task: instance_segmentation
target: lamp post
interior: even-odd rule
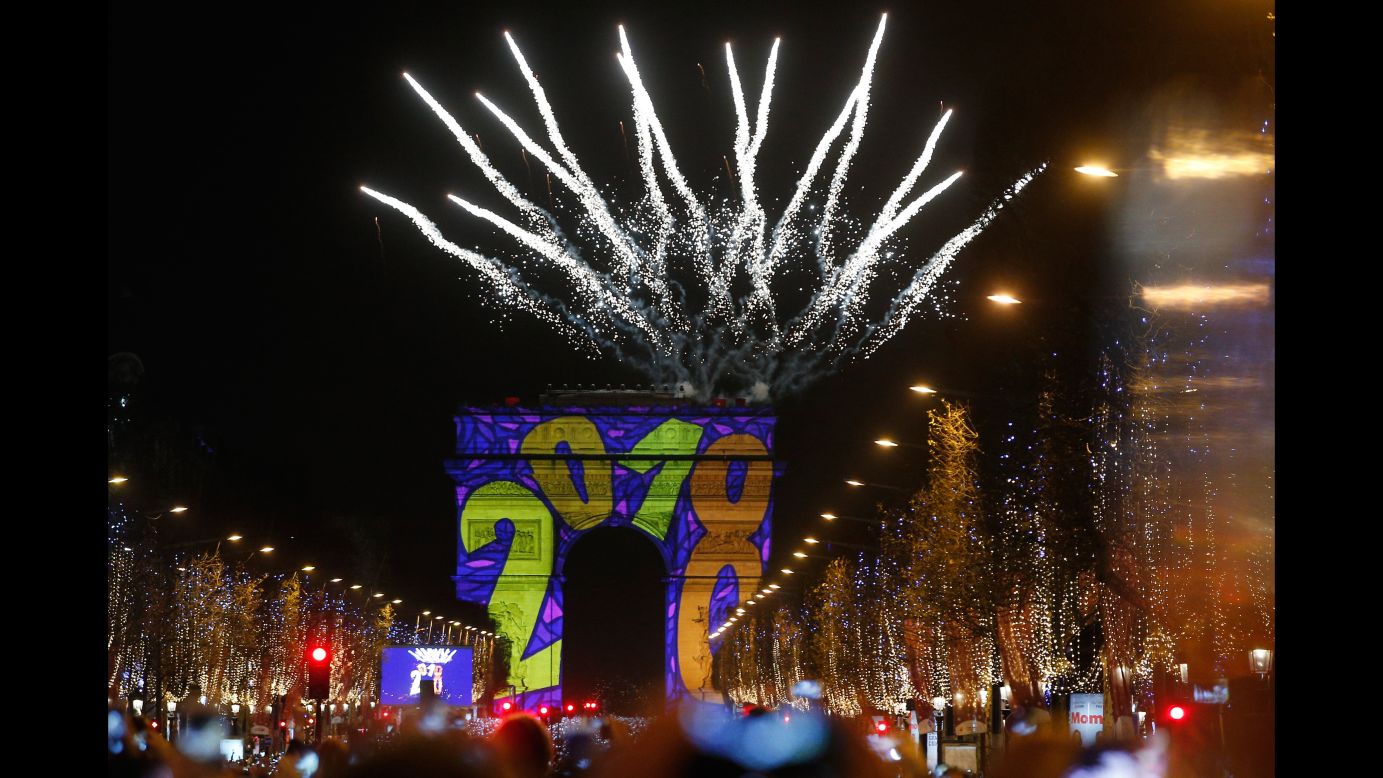
[[[844,480],[846,484],[856,488],[869,486],[868,487],[884,489],[905,493],[912,491],[900,486],[870,482],[865,482],[852,478]]]
[[[169,700],[166,705],[168,715],[167,734],[170,743],[176,741],[176,730],[178,729],[176,725],[176,710],[177,706],[175,701]]]
[[[1250,665],[1252,672],[1256,673],[1261,679],[1265,679],[1271,671],[1272,650],[1260,648],[1254,649],[1249,652]]]

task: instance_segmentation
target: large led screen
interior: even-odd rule
[[[423,680],[432,680],[437,696],[447,704],[465,706],[472,705],[472,649],[468,647],[404,646],[384,648],[382,658],[380,702],[387,705],[418,704]]]

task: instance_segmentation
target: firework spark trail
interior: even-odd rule
[[[615,222],[605,202],[593,185],[588,187],[533,140],[517,123],[495,104],[477,92],[476,97],[500,121],[516,140],[553,173],[563,185],[580,199],[590,219],[610,242],[628,252],[632,241]],[[588,284],[591,278],[598,278],[611,297],[619,291],[629,295],[627,287],[617,291],[609,280],[598,277],[589,265],[576,256],[572,262],[564,262],[561,266],[579,286]],[[653,322],[641,312],[636,315],[638,328],[646,332],[656,343],[666,340],[654,328]],[[674,321],[674,327],[683,322]],[[563,248],[562,255],[569,255]]]
[[[743,207],[730,241],[730,246],[722,273],[728,281],[742,266],[755,288],[736,323],[736,331],[744,333],[752,315],[762,313],[771,333],[776,334],[776,313],[773,308],[771,295],[761,272],[756,272],[765,242],[766,215],[758,199],[754,175],[757,155],[766,134],[776,61],[780,40],[775,38],[766,67],[763,87],[757,107],[756,120],[751,134],[742,86],[730,44],[726,43],[726,55],[738,123],[736,134],[735,152],[740,172],[741,195]],[[746,232],[749,234],[749,247],[744,246]],[[753,307],[755,300],[762,304],[758,308]]]
[[[411,220],[431,243],[447,253],[461,260],[474,269],[489,283],[495,293],[493,299],[503,304],[525,311],[561,332],[570,341],[592,354],[600,353],[597,347],[610,345],[579,316],[569,311],[548,296],[535,291],[513,276],[513,272],[497,261],[458,246],[445,238],[435,224],[416,208],[391,196],[362,186],[361,191],[380,202],[393,208]],[[554,307],[562,309],[564,316],[551,311]]]
[[[855,112],[851,122],[850,136],[839,158],[828,189],[828,196],[819,223],[820,236],[818,252],[818,260],[824,272],[834,267],[831,237],[835,214],[850,164],[860,144],[867,119],[870,89],[874,67],[886,25],[887,13],[883,15],[869,50],[855,97]]]
[[[636,118],[641,117],[652,133],[664,171],[675,189],[682,197],[691,216],[689,227],[694,262],[710,295],[712,302],[710,314],[728,318],[733,310],[727,285],[722,283],[715,273],[710,251],[709,219],[705,209],[682,175],[660,121],[638,71],[626,33],[622,25],[618,29],[622,50],[617,59],[627,76],[633,93]]]
[[[846,285],[835,342],[840,343],[841,330],[850,331],[868,300],[869,285],[878,267],[881,240],[868,250],[863,246],[856,252],[860,259],[852,275],[842,279]],[[923,151],[901,183],[892,193],[867,233],[871,236],[877,234],[885,225],[896,217],[903,199],[911,192],[917,181],[929,165],[941,135],[954,111],[947,110],[935,126],[925,143]]]
[[[941,135],[952,114],[948,109],[937,124],[927,139],[922,153],[899,185],[890,196],[867,233],[865,240],[840,270],[831,274],[809,303],[807,309],[794,324],[786,340],[795,345],[822,323],[822,318],[839,302],[841,308],[835,331],[827,343],[829,347],[840,347],[846,334],[853,331],[854,320],[867,302],[869,284],[877,267],[879,252],[886,238],[903,226],[918,210],[952,183],[960,174],[955,174],[940,187],[936,187],[910,205],[905,218],[897,222],[898,209],[929,164]]]
[[[601,312],[613,319],[617,313],[618,318],[642,331],[665,351],[671,348],[663,334],[651,325],[640,311],[635,310],[627,299],[618,295],[605,280],[578,258],[565,249],[555,247],[540,236],[521,227],[489,210],[452,195],[447,197],[468,212],[493,224],[527,247],[566,271],[575,282],[587,308]]]
[[[451,114],[417,81],[406,72],[402,75],[414,90],[443,122],[466,152],[471,160],[500,193],[535,223],[552,224],[553,220],[548,212],[528,200],[494,167],[473,138],[465,131]]]
[[[862,74],[861,79],[847,100],[839,115],[819,142],[784,212],[775,228],[772,242],[763,272],[765,277],[762,286],[766,287],[781,264],[789,244],[797,243],[802,240],[801,228],[797,223],[797,217],[811,190],[811,185],[824,162],[829,150],[846,125],[871,73],[872,67],[868,65]],[[868,61],[872,66],[872,54],[876,52],[887,16],[882,17]]]
[[[797,345],[820,325],[824,316],[845,296],[851,279],[861,279],[876,264],[882,244],[911,220],[920,209],[948,188],[961,177],[962,173],[958,171],[917,198],[886,224],[878,226],[869,233],[864,241],[843,267],[834,271],[814,297],[807,310],[789,331],[785,338],[788,344]],[[832,340],[824,344],[828,347],[838,347],[838,341]],[[863,302],[856,302],[853,306],[857,309]]]
[[[626,291],[633,287],[636,274],[650,289],[658,307],[675,329],[684,330],[690,327],[675,311],[665,281],[665,269],[662,265],[664,247],[660,240],[652,252],[644,252],[620,227],[611,215],[595,184],[584,170],[563,137],[554,113],[544,91],[512,36],[506,31],[504,36],[539,109],[552,145],[570,169],[570,174],[580,187],[577,193],[617,253],[615,277],[628,279]]]
[[[362,186],[365,193],[405,215],[436,245],[480,273],[500,310],[524,310],[558,331],[586,354],[608,353],[665,383],[677,382],[701,400],[722,392],[745,392],[760,400],[798,390],[852,358],[868,358],[909,323],[953,260],[1046,165],[1022,176],[972,224],[946,242],[913,276],[876,323],[862,322],[872,283],[903,230],[927,204],[958,180],[959,172],[907,201],[931,160],[951,112],[943,114],[918,158],[851,251],[830,232],[843,217],[843,187],[866,124],[872,75],[887,18],[881,17],[859,79],[836,120],[821,138],[787,205],[771,229],[757,190],[756,161],[766,135],[779,43],[773,42],[753,123],[730,44],[725,48],[736,124],[733,171],[725,159],[732,187],[738,177],[738,199],[698,198],[681,171],[640,76],[624,29],[618,30],[622,50],[615,56],[630,85],[640,170],[645,190],[640,201],[617,218],[562,136],[546,94],[511,36],[505,36],[541,114],[554,151],[547,151],[492,102],[476,94],[522,148],[547,167],[549,210],[531,203],[492,165],[475,140],[410,76],[408,82],[459,141],[469,157],[501,195],[520,211],[524,225],[460,197],[449,196],[457,205],[516,240],[527,257],[560,271],[571,286],[574,307],[529,285],[519,274],[528,264],[512,266],[449,242],[416,207]],[[814,250],[819,282],[804,310],[783,322],[769,286],[786,260]],[[613,277],[595,269],[558,223],[552,195],[552,176],[579,199],[574,236],[586,240],[585,249],[609,253]],[[829,181],[824,213],[808,216],[803,212],[816,180],[847,124],[851,125]],[[687,279],[707,291],[698,311],[691,310]],[[742,269],[750,290],[738,300],[729,291]],[[664,178],[686,207],[673,209],[662,191]],[[686,256],[691,267],[670,268],[668,259]]]
[[[972,224],[952,238],[917,271],[909,285],[895,297],[889,309],[878,323],[867,328],[858,345],[859,354],[867,359],[881,346],[905,327],[925,299],[940,276],[959,252],[984,230],[1008,202],[1018,195],[1029,183],[1048,167],[1045,163],[1019,179]]]

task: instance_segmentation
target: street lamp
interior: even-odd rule
[[[906,493],[910,490],[898,486],[869,482],[863,482],[856,479],[846,479],[845,483],[853,487],[862,487],[867,486],[871,487],[891,490]]]
[[[997,293],[986,297],[989,301],[1004,305],[1012,305],[1021,304],[1022,301],[1006,293]]]
[[[109,484],[119,485],[125,483],[129,480],[128,478],[123,476],[118,475],[113,477],[108,480]]]
[[[846,520],[871,525],[877,525],[881,523],[881,520],[871,520],[866,518],[847,515],[839,515],[832,512],[824,512],[819,514],[825,521],[832,522],[838,520]]]
[[[922,450],[927,450],[927,446],[919,444],[895,441],[887,438],[882,438],[874,441],[876,445],[885,448],[907,447]]]
[[[924,395],[930,395],[938,393],[934,388],[924,385],[915,385],[910,387],[910,390],[916,393]]]
[[[1272,653],[1270,649],[1253,649],[1249,652],[1251,671],[1264,678],[1270,672]]]
[[[1084,175],[1095,177],[1119,177],[1116,172],[1101,165],[1082,165],[1074,168],[1075,171]]]

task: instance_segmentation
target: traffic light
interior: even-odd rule
[[[307,698],[321,701],[330,699],[331,652],[328,648],[319,645],[310,649],[307,656],[308,672],[308,687]]]
[[[508,701],[504,701],[501,706],[503,713],[509,713],[512,709],[512,703]]]
[[[539,714],[541,718],[546,719],[548,717],[550,710],[547,705],[543,705],[539,707]]]
[[[572,703],[567,703],[565,706],[565,710],[567,714],[573,714],[576,706]]]
[[[1187,714],[1185,707],[1178,705],[1172,705],[1168,710],[1168,718],[1175,722],[1179,722],[1185,719]]]

